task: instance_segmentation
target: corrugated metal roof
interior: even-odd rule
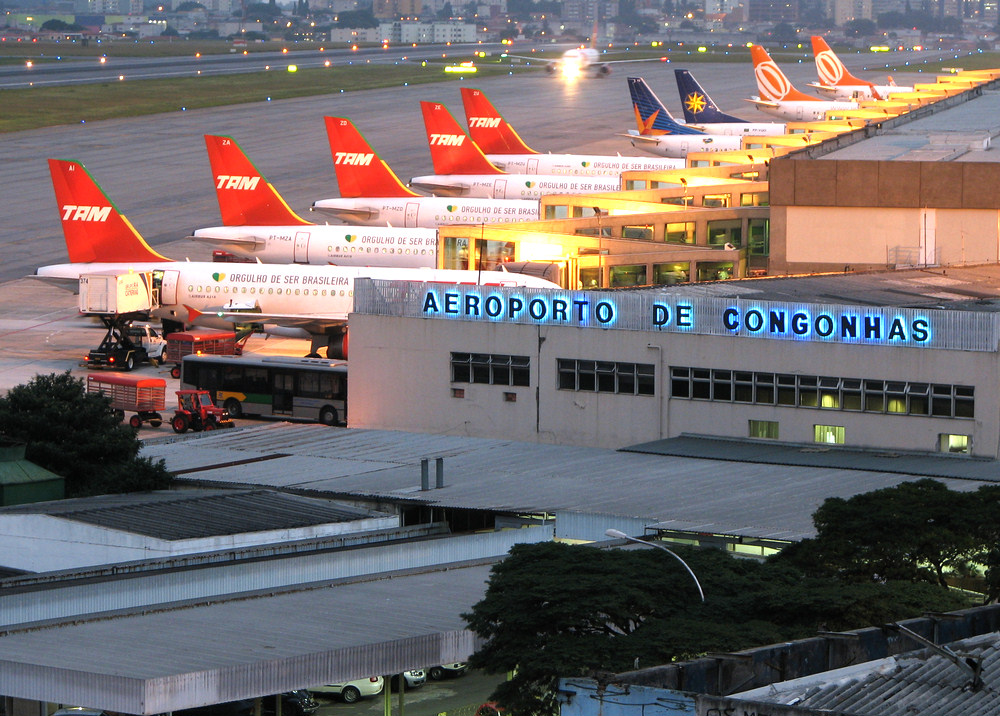
[[[982,660],[982,687],[972,688],[972,673],[935,650],[926,649],[800,679],[733,695],[737,699],[743,698],[754,701],[794,706],[798,708],[855,714],[859,716],[908,716],[917,712],[923,716],[986,716],[1000,713],[1000,635],[994,633],[949,644],[950,649],[964,659]]]
[[[916,479],[922,475],[863,469],[845,470],[835,464],[813,467],[655,455],[575,446],[570,447],[503,440],[271,423],[203,436],[193,441],[172,437],[146,441],[142,455],[165,460],[169,470],[184,466],[186,478],[231,485],[264,484],[337,495],[424,502],[439,506],[507,512],[551,513],[561,511],[636,517],[670,524],[676,528],[795,541],[814,534],[811,515],[828,496],[846,497]],[[444,457],[445,488],[420,490],[420,458]],[[256,455],[264,458],[276,452],[286,456],[260,463],[247,462],[234,469],[215,466]],[[974,491],[986,481],[944,479],[953,490]]]
[[[625,451],[684,457],[698,457],[741,462],[804,466],[901,473],[912,477],[917,476],[979,480],[989,482],[1000,482],[1000,465],[994,460],[922,454],[900,451],[866,451],[828,445],[800,445],[761,441],[734,440],[700,436],[681,436],[625,447]]]
[[[45,514],[71,520],[166,540],[177,540],[296,528],[356,520],[369,516],[370,511],[319,500],[267,490],[227,491],[216,490],[211,492],[163,492],[108,495],[16,506],[0,509],[0,514]]]
[[[152,607],[126,614],[109,614],[46,628],[35,625],[29,630],[0,632],[0,694],[25,698],[86,705],[129,713],[160,713],[203,704],[270,694],[293,689],[467,659],[477,644],[459,616],[483,597],[489,566],[452,564],[411,573],[388,573],[230,599]]]

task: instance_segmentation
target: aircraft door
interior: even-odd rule
[[[538,159],[532,158],[528,158],[526,168],[526,173],[531,174],[538,174]]]
[[[406,227],[412,228],[418,226],[418,222],[419,202],[407,202],[405,209],[405,218],[404,223]]]
[[[308,251],[310,236],[310,232],[306,231],[301,231],[295,233],[293,253],[293,262],[309,264]]]
[[[506,179],[498,179],[494,181],[493,198],[500,199],[506,199]]]
[[[292,414],[293,410],[294,394],[294,374],[289,372],[274,371],[271,376],[272,402],[272,414],[278,415],[283,414],[287,415]]]
[[[803,121],[804,114],[805,108],[801,104],[797,107],[796,116],[797,121]]]
[[[165,270],[163,273],[160,288],[160,304],[166,306],[178,304],[177,295],[177,289],[179,274],[178,270]]]

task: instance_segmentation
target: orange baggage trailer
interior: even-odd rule
[[[134,412],[128,423],[134,428],[139,429],[145,421],[154,427],[159,427],[162,423],[161,411],[165,409],[165,397],[166,381],[161,378],[153,378],[117,373],[104,373],[87,375],[87,393],[102,393],[108,398],[119,419],[124,419],[125,412]]]

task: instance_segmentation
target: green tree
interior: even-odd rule
[[[161,460],[156,462],[138,456],[140,445],[134,429],[119,423],[106,398],[99,394],[86,394],[82,380],[75,378],[68,372],[60,374],[39,375],[27,383],[13,388],[0,401],[0,436],[26,444],[26,458],[65,478],[67,497],[169,488],[172,477]]]
[[[876,23],[868,19],[857,19],[846,22],[843,26],[843,30],[846,37],[868,37],[877,34],[877,27]]]
[[[379,23],[373,14],[371,8],[340,12],[335,26],[339,28],[369,28],[378,27]]]
[[[782,22],[775,25],[770,34],[772,39],[779,42],[796,42],[798,38],[796,28],[787,22]]]
[[[197,10],[204,10],[207,8],[203,4],[194,0],[186,0],[182,3],[175,10],[179,12]]]
[[[40,29],[58,32],[78,32],[84,29],[81,25],[74,23],[68,23],[62,20],[56,19],[50,19],[43,23]]]
[[[900,582],[850,583],[828,576],[808,576],[789,562],[741,560],[719,550],[674,549],[696,573],[707,597],[703,604],[691,577],[674,558],[657,549],[615,550],[551,543],[515,546],[504,561],[493,568],[485,596],[465,617],[470,629],[484,640],[483,647],[470,658],[470,665],[493,674],[516,672],[513,678],[499,686],[491,697],[517,716],[551,716],[557,712],[556,687],[557,678],[621,671],[695,657],[710,651],[729,651],[815,635],[817,629],[846,630],[913,616],[928,610],[944,611],[970,606],[965,596],[926,584]]]
[[[946,587],[946,571],[964,571],[966,563],[982,555],[982,544],[968,516],[982,496],[952,491],[938,481],[925,479],[854,496],[848,499],[828,498],[812,516],[817,532],[815,539],[801,541],[778,556],[814,574],[832,574],[853,580],[872,581],[896,580],[927,581]]]

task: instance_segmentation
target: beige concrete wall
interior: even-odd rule
[[[772,266],[775,272],[793,273],[814,270],[839,270],[848,265],[855,269],[936,264],[941,265],[991,263],[998,261],[998,219],[1000,215],[996,210],[960,210],[887,207],[858,207],[848,210],[838,207],[796,206],[784,208],[781,212],[785,240],[783,257],[776,252],[772,252]],[[772,222],[772,238],[775,234],[776,222]]]
[[[812,443],[814,424],[845,426],[847,445],[885,449],[935,451],[939,433],[972,434],[974,454],[995,459],[1000,439],[997,353],[816,343],[632,331],[547,327],[423,319],[386,318],[353,314],[351,320],[350,422],[351,426],[476,436],[614,448],[686,433],[746,438],[749,419],[778,421],[781,441]],[[669,366],[758,371],[853,378],[973,385],[976,393],[975,420],[875,414],[826,409],[765,406],[668,398]],[[655,397],[556,390],[558,357],[656,364],[657,385]],[[451,351],[528,355],[531,361],[531,386],[521,387],[451,383],[450,356]],[[465,390],[464,398],[453,397],[453,387]],[[504,393],[516,394],[515,402],[505,400]]]

